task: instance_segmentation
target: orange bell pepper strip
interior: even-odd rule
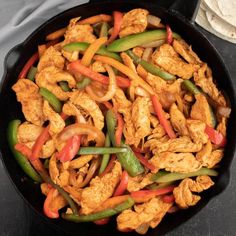
[[[79,73],[80,73],[85,76],[90,78],[103,84],[109,84],[109,77],[106,76],[96,72],[85,66],[78,60],[71,63],[67,66],[67,68],[70,72]],[[117,84],[119,87],[126,88],[130,86],[130,82],[129,80],[119,76],[116,76],[117,82]]]
[[[137,157],[140,162],[147,168],[152,171],[156,171],[154,170],[156,169],[154,165],[150,163],[149,162],[142,154],[138,152],[134,152],[136,157]]]
[[[114,22],[114,26],[110,37],[108,41],[107,40],[107,44],[111,43],[112,42],[116,39],[119,34],[122,22],[123,15],[124,14],[118,11],[114,11],[113,14]]]
[[[223,136],[224,135],[213,128],[207,125],[206,124],[205,132],[208,136],[211,142],[215,144],[221,146],[219,147],[224,147],[226,144],[226,138]]]
[[[81,64],[83,64],[85,66],[89,66],[91,63],[92,59],[95,54],[99,49],[101,46],[107,42],[107,37],[102,37],[97,39],[92,43],[91,43],[87,49],[85,51],[83,56],[81,60]]]
[[[154,109],[158,118],[160,122],[160,123],[169,137],[172,139],[176,138],[176,136],[174,130],[173,131],[172,127],[166,118],[165,118],[162,107],[156,95],[152,95],[151,98]]]
[[[113,19],[112,18],[110,15],[104,14],[100,14],[98,15],[97,15],[90,17],[87,18],[79,21],[78,24],[95,24],[101,22],[109,22]]]
[[[149,93],[152,95],[154,95],[154,92],[151,86],[134,72],[128,67],[124,65],[118,61],[112,58],[104,56],[96,55],[94,57],[95,60],[108,64],[112,66],[124,74],[131,79],[137,82],[138,86],[139,85],[143,88]]]
[[[122,173],[121,180],[113,195],[115,198],[115,196],[119,196],[123,194],[125,191],[127,189],[129,176],[126,170],[125,169]]]
[[[80,148],[80,144],[81,138],[79,135],[75,135],[68,139],[65,145],[62,149],[62,150],[57,153],[57,158],[62,162],[71,161],[77,154]]]
[[[55,194],[57,190],[55,188],[51,188],[48,193],[46,199],[45,199],[43,208],[44,212],[47,217],[55,219],[55,218],[59,218],[59,213],[56,209],[56,211],[52,211],[54,210],[50,209],[50,205],[53,200]]]
[[[171,193],[175,187],[176,186],[167,186],[169,187],[164,187],[160,189],[154,190],[145,190],[135,191],[130,193],[131,197],[133,198],[136,203],[141,203],[147,201],[152,198],[158,196],[163,195],[169,193]]]
[[[49,41],[55,40],[61,37],[65,34],[66,30],[66,28],[62,28],[60,29],[55,31],[51,33],[46,36],[46,40]]]

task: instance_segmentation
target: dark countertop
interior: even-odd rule
[[[200,212],[185,223],[180,226],[173,232],[166,234],[169,236],[190,235],[195,236],[215,235],[213,236],[231,236],[236,235],[236,197],[235,199],[236,191],[236,159],[234,158],[231,167],[231,180],[229,185],[224,192],[209,202],[207,206],[200,211]],[[0,205],[1,213],[0,236],[16,236],[14,235],[23,236],[32,235],[36,236],[47,235],[61,235],[52,229],[47,225],[28,208],[17,193],[10,181],[0,160]],[[202,29],[201,30],[215,46],[219,51],[228,67],[236,90],[236,64],[234,58],[236,58],[236,45],[229,43],[218,38]]]

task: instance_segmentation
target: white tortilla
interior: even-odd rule
[[[203,0],[202,2],[205,7],[206,7],[207,11],[209,11],[215,14],[220,18],[226,22],[236,27],[236,0]]]
[[[213,29],[217,31],[219,33],[226,36],[227,37],[234,39],[236,39],[236,27],[234,27],[231,25],[221,20],[218,16],[213,14],[210,12],[206,11],[206,16],[208,21]]]
[[[218,37],[233,43],[236,43],[236,39],[230,38],[218,32],[212,28],[206,17],[206,11],[203,9],[205,9],[202,3],[201,3],[198,14],[197,15],[196,19],[196,23],[205,29]]]

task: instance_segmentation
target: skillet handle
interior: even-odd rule
[[[201,0],[176,0],[170,7],[168,10],[170,12],[175,14],[180,15],[184,17],[188,20],[193,24],[197,15]]]

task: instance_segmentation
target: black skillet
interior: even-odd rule
[[[37,49],[37,45],[43,43],[46,35],[58,29],[66,26],[71,18],[78,16],[86,17],[102,13],[106,13],[111,14],[113,10],[127,11],[131,9],[140,7],[148,9],[151,13],[160,17],[164,23],[168,23],[174,31],[179,33],[185,40],[193,46],[193,50],[197,52],[201,59],[209,64],[212,69],[214,77],[220,88],[226,92],[231,103],[232,109],[231,117],[229,121],[227,137],[228,140],[224,157],[221,163],[220,174],[214,187],[207,191],[202,196],[202,200],[196,206],[165,217],[161,223],[156,229],[148,231],[147,235],[162,235],[172,230],[198,212],[214,197],[215,197],[225,189],[229,182],[229,168],[235,152],[236,134],[233,129],[233,121],[236,119],[235,114],[236,103],[235,92],[233,88],[232,81],[222,59],[214,47],[203,34],[201,34],[193,22],[200,2],[196,0],[178,0],[167,10],[162,8],[154,1],[149,0],[141,1],[124,0],[120,1],[109,0],[103,1],[91,1],[89,3],[72,8],[56,16],[49,20],[31,34],[23,43],[18,45],[11,50],[6,57],[5,62],[5,72],[3,76],[0,98],[0,141],[2,158],[9,176],[18,192],[33,209],[50,224],[58,229],[63,233],[67,232],[75,235],[120,235],[121,233],[116,230],[116,222],[114,220],[105,226],[97,226],[92,223],[88,223],[78,224],[67,222],[61,219],[55,220],[47,219],[43,214],[42,208],[44,199],[40,191],[39,185],[35,184],[24,174],[15,161],[9,149],[6,139],[6,128],[9,121],[13,119],[19,118],[23,120],[20,104],[16,102],[15,94],[12,92],[11,87],[16,81],[18,75],[24,65],[29,58]]]

